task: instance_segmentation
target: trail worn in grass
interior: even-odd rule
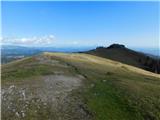
[[[15,67],[14,69],[11,63],[11,70],[10,65],[2,67],[2,75],[3,73],[2,80],[2,119],[5,120],[22,120],[20,119],[27,120],[75,120],[75,119],[79,120],[83,119],[85,120],[89,120],[91,116],[86,113],[85,109],[81,109],[84,105],[82,101],[79,97],[72,94],[72,92],[76,92],[78,88],[80,88],[83,83],[84,77],[74,72],[74,68],[65,64],[61,64],[58,62],[42,56],[36,56],[36,58],[31,60],[32,62],[27,63],[23,61],[20,66]]]
[[[152,73],[127,65],[121,63],[90,55],[82,54],[47,53],[41,54],[43,55],[36,56],[2,66],[2,103],[4,103],[2,107],[2,118],[15,120],[22,119],[30,120],[31,119],[35,120],[39,119],[54,120],[86,120],[90,119],[101,120],[160,120],[160,82],[159,75]]]
[[[126,120],[160,120],[160,82],[159,75],[148,72],[131,66],[126,65],[116,62],[104,59],[98,57],[78,54],[71,54],[67,55],[59,54],[48,54],[55,58],[60,59],[63,61],[67,62],[72,65],[87,79],[86,83],[86,87],[83,92],[82,97],[84,98],[89,109],[93,113],[94,119],[99,120],[107,120],[105,119],[113,120],[117,120],[121,119]]]

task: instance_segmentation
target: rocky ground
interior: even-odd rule
[[[59,120],[86,120],[90,119],[90,115],[81,99],[80,100],[78,96],[73,95],[73,92],[77,90],[83,83],[84,77],[80,75],[67,75],[62,71],[54,71],[55,75],[49,75],[39,76],[35,78],[33,79],[35,80],[26,80],[22,82],[18,82],[18,83],[11,82],[7,85],[2,85],[2,89],[1,93],[2,97],[2,119],[5,120]],[[51,59],[40,57],[36,57],[40,64],[46,64],[57,65],[61,67],[67,67],[67,65],[59,64],[59,62],[54,60],[49,60]],[[29,78],[32,79],[34,78]]]

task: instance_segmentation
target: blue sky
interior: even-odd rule
[[[53,2],[2,2],[2,44],[13,44],[31,46],[79,46],[98,46],[102,45],[105,46],[109,45],[113,43],[120,43],[130,47],[151,47],[158,48],[159,42],[159,9],[158,2],[61,2]]]

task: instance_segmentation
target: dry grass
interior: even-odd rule
[[[77,105],[77,101],[82,99],[81,107],[76,108],[77,112],[80,112],[82,108],[86,111],[87,115],[92,115],[93,119],[100,120],[107,120],[105,119],[113,120],[117,120],[121,119],[126,120],[160,120],[160,100],[159,102],[160,94],[160,75],[156,74],[125,64],[107,59],[86,54],[76,53],[66,54],[68,53],[47,53],[47,52],[40,55],[19,60],[2,66],[2,87],[5,87],[5,82],[10,85],[19,83],[23,84],[31,83],[39,77],[54,75],[62,75],[76,76],[77,74],[86,79],[83,82],[83,86],[80,87],[80,89],[75,90],[74,96],[69,96],[71,97],[70,101],[75,105]],[[49,117],[46,111],[50,110],[50,108],[46,109],[45,107],[44,111],[43,118]],[[69,120],[69,117],[72,117],[72,114],[67,113],[67,119]],[[68,104],[69,110],[74,111]],[[74,99],[75,95],[79,99]],[[75,115],[80,118],[80,114]],[[39,118],[37,115],[36,113],[36,117]],[[84,102],[86,107],[84,107]],[[38,82],[35,83],[38,85]],[[31,106],[35,106],[34,104]]]

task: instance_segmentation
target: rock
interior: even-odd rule
[[[8,89],[8,93],[11,94],[13,90],[13,88],[15,88],[14,84],[13,86],[12,84]]]
[[[106,82],[106,80],[101,80],[104,82]]]
[[[26,99],[25,90],[22,90],[22,94],[24,101]]]
[[[96,84],[91,84],[91,88],[93,88],[95,85]]]
[[[17,112],[15,113],[17,117],[20,117],[19,113]]]
[[[15,88],[15,87],[16,86],[12,85],[8,88],[10,89]]]
[[[25,114],[23,110],[22,113],[22,117],[25,117]]]

